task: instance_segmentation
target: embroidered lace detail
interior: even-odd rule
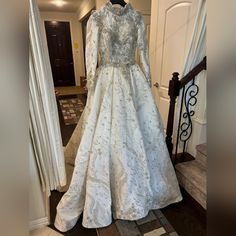
[[[109,62],[100,64],[100,66],[106,66],[121,67],[128,67],[136,64],[136,63],[134,60],[133,62],[123,63],[113,62]]]
[[[86,86],[88,90],[92,90],[90,89],[94,87],[94,81],[95,83],[94,78],[95,77],[91,74],[87,76],[86,81],[87,81]]]

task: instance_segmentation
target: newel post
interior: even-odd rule
[[[169,87],[168,94],[170,98],[169,111],[168,115],[168,119],[166,133],[166,142],[170,157],[172,158],[173,142],[172,144],[173,129],[174,121],[175,107],[176,99],[179,95],[180,88],[179,73],[177,72],[175,72],[171,75],[173,75],[172,79],[169,82]]]

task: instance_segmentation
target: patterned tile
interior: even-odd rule
[[[95,229],[97,230],[97,236],[120,236],[120,235],[117,228],[115,223],[112,223],[112,224],[106,227],[102,228]]]
[[[165,218],[165,217],[161,211],[162,210],[154,210],[154,214],[158,217],[156,218]]]
[[[162,227],[162,226],[158,219],[155,220],[141,225],[139,225],[139,228],[141,232],[142,233],[144,234],[152,231],[161,227]]]
[[[136,221],[131,221],[117,220],[115,223],[119,232],[121,236],[139,236],[140,234],[140,232],[135,222]]]
[[[99,236],[153,236],[178,236],[174,229],[165,217],[161,212],[160,210],[156,210],[155,214],[154,215],[154,211],[150,211],[148,215],[140,220],[134,221],[117,220],[111,225],[107,227],[99,229],[97,229],[98,235]]]
[[[139,225],[147,223],[151,221],[156,220],[156,217],[152,211],[150,211],[148,215],[145,217],[141,219],[136,221],[137,224]]]
[[[162,227],[157,229],[156,229],[150,232],[144,234],[144,236],[157,236],[164,235],[166,232],[164,228]]]
[[[59,102],[62,113],[64,120],[65,125],[77,124],[80,117],[85,107],[82,101],[78,98],[69,98],[67,99],[59,99]]]
[[[171,224],[170,224],[166,218],[160,218],[160,220],[162,224],[166,231],[167,232],[169,233],[174,231],[174,229]]]
[[[168,235],[172,236],[180,236],[175,232],[173,232]]]

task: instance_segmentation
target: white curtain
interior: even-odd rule
[[[184,76],[190,71],[198,64],[200,63],[206,54],[206,0],[200,0],[199,3],[196,19],[194,24],[194,28],[192,37],[189,49],[185,59],[185,62],[183,66],[183,72],[180,78]],[[206,71],[203,71],[197,75],[195,79],[196,83],[199,87],[199,92],[197,96],[198,100],[196,106],[190,107],[190,110],[195,111],[195,115],[193,116],[193,120],[197,120],[202,123],[206,123]],[[180,113],[179,115],[182,95],[182,89],[180,95],[177,102],[176,117],[177,117],[175,126],[177,127]],[[173,130],[175,130],[174,137],[176,143],[177,128]],[[191,81],[186,85],[185,92],[190,85],[191,85]],[[178,147],[182,148],[181,142]],[[185,110],[183,106],[183,110],[182,115]]]
[[[29,96],[30,114],[30,140],[34,153],[43,190],[47,192],[50,196],[50,191],[58,188],[66,184],[66,177],[64,157],[63,149],[60,131],[59,121],[56,100],[50,63],[45,39],[42,34],[42,28],[41,20],[36,0],[30,0],[29,22],[30,42],[29,70],[30,74],[29,82],[30,92]]]

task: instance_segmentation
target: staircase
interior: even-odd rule
[[[176,174],[180,184],[205,210],[206,208],[206,198],[207,194],[206,189],[206,180],[207,158],[207,148],[206,144],[201,144],[196,146],[197,153],[196,158],[195,160],[180,163],[175,166],[176,170]]]

